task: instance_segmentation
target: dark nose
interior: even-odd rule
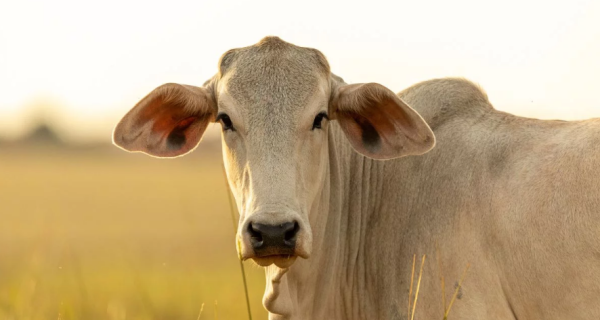
[[[288,222],[283,224],[273,225],[254,223],[250,223],[248,227],[248,231],[251,237],[251,243],[257,257],[273,255],[293,255],[296,243],[296,236],[299,229],[299,226],[297,222]]]

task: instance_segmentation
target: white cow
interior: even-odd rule
[[[218,73],[202,87],[174,84],[161,85],[138,103],[115,128],[114,143],[125,149],[162,157],[177,157],[194,149],[210,121],[222,123],[223,155],[230,184],[240,213],[237,241],[241,259],[251,259],[266,268],[267,286],[263,302],[272,319],[407,319],[413,254],[428,255],[414,319],[442,319],[444,313],[436,252],[438,246],[445,279],[459,279],[467,263],[472,264],[449,317],[457,319],[600,319],[600,120],[570,122],[527,119],[496,111],[480,88],[464,79],[440,79],[420,83],[397,95],[379,84],[347,84],[331,73],[326,58],[318,50],[296,46],[269,36],[253,46],[230,50],[221,57]],[[447,281],[446,302],[457,284]]]

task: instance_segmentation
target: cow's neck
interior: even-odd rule
[[[337,123],[332,121],[329,134],[329,171],[322,187],[321,197],[314,204],[310,214],[313,237],[313,250],[309,260],[298,259],[294,265],[285,272],[274,266],[267,268],[267,286],[263,302],[271,313],[299,315],[304,314],[317,318],[359,318],[367,313],[370,302],[354,293],[369,291],[365,277],[369,271],[366,262],[364,249],[367,245],[365,235],[369,228],[370,215],[379,206],[384,162],[371,160],[355,152],[345,138]],[[330,306],[338,306],[338,310],[332,310]],[[303,295],[303,292],[310,292],[310,296]],[[316,293],[312,288],[320,288]]]

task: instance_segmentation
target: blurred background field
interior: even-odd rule
[[[0,315],[1,319],[216,319],[221,319],[246,319],[247,315],[242,280],[236,253],[233,229],[222,170],[219,141],[213,139],[202,143],[193,154],[177,159],[158,159],[139,154],[129,154],[108,144],[72,146],[63,143],[44,124],[27,137],[18,141],[0,143]],[[267,318],[261,302],[264,285],[263,271],[254,265],[246,264],[252,311],[255,319]],[[206,304],[202,315],[198,318],[202,303]]]

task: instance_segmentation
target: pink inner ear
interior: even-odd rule
[[[374,154],[380,151],[381,147],[382,138],[377,129],[371,123],[368,118],[363,115],[356,113],[348,113],[340,112],[338,116],[343,129],[353,138],[351,142],[355,145],[356,148],[363,148]],[[360,137],[362,144],[358,144],[358,137]]]
[[[180,121],[177,124],[175,130],[178,130],[185,129],[190,126],[193,122],[197,120],[198,118],[194,116],[192,116]]]
[[[382,97],[378,101],[374,102],[363,109],[363,115],[373,126],[381,137],[381,139],[385,141],[384,145],[393,146],[399,143],[406,144],[410,141],[420,141],[423,137],[422,132],[417,125],[421,119],[417,116],[411,118],[410,110],[408,106],[394,96]],[[401,138],[403,136],[409,140]]]
[[[189,150],[194,147],[200,138],[198,134],[202,135],[202,132],[199,133],[195,131],[193,126],[200,118],[193,116],[184,119],[178,122],[171,130],[166,133],[166,145],[169,150]]]

